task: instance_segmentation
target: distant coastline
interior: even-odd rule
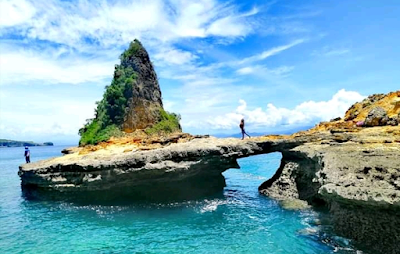
[[[0,147],[15,147],[32,146],[51,146],[55,145],[51,142],[37,143],[36,143],[32,141],[19,141],[4,139],[0,139]]]

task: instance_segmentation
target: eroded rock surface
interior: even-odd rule
[[[132,85],[132,95],[125,113],[122,127],[125,132],[131,132],[137,129],[144,129],[156,123],[159,115],[159,109],[163,108],[161,92],[156,73],[153,67],[148,54],[144,47],[137,41],[135,41],[138,49],[133,53],[124,58],[121,62],[121,66],[125,68],[132,68],[137,73],[137,77]]]
[[[284,202],[294,199],[299,199],[314,205],[325,205],[329,208],[335,231],[342,235],[356,240],[375,253],[397,253],[397,244],[400,240],[400,127],[375,127],[373,128],[362,128],[356,132],[337,132],[332,130],[330,135],[321,136],[319,141],[305,143],[287,151],[283,151],[282,163],[275,176],[260,186],[260,193]],[[312,135],[320,136],[321,133]]]
[[[61,157],[22,165],[19,172],[24,188],[63,193],[73,193],[97,191],[111,191],[131,193],[137,193],[145,198],[150,197],[144,192],[151,192],[150,198],[156,198],[157,194],[150,191],[156,183],[159,189],[165,189],[163,185],[174,183],[178,189],[187,180],[220,178],[222,172],[230,168],[238,168],[237,158],[258,154],[277,151],[284,149],[289,149],[299,144],[302,140],[272,140],[264,138],[244,141],[237,139],[220,139],[209,137],[193,137],[187,142],[187,136],[185,142],[181,143],[179,138],[172,143],[159,147],[155,141],[155,146],[148,145],[143,147],[132,145],[112,147],[91,152],[79,154],[79,150],[70,149],[70,153]],[[224,183],[218,186],[219,190],[224,187]],[[158,194],[164,194],[160,190]],[[206,190],[208,186],[203,186]]]

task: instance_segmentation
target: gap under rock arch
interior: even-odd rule
[[[282,152],[274,152],[272,153],[256,155],[238,159],[237,161],[240,167],[241,168],[232,168],[222,173],[225,178],[226,184],[226,189],[230,191],[238,191],[246,189],[246,191],[251,191],[256,193],[260,185],[261,185],[276,175],[276,173],[280,167],[282,158]]]

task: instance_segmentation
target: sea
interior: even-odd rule
[[[313,209],[299,210],[288,210],[281,207],[277,201],[259,194],[257,189],[260,184],[270,178],[280,165],[281,153],[275,153],[239,159],[240,169],[230,169],[223,173],[227,185],[223,191],[200,199],[162,203],[132,203],[128,205],[82,205],[64,201],[38,200],[26,199],[22,194],[18,172],[18,166],[24,162],[24,147],[13,148],[0,148],[0,253],[163,253],[302,253],[306,254],[339,253],[364,253],[355,248],[351,240],[337,236],[332,231],[332,227],[324,222],[325,212]],[[52,146],[50,147],[31,147],[31,162],[61,155],[60,151],[68,146]]]

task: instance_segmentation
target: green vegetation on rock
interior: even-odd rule
[[[103,129],[102,127],[98,120],[94,119],[90,119],[88,123],[86,124],[84,128],[80,129],[80,133],[81,137],[79,144],[82,145],[86,145],[90,144],[93,145],[98,143],[101,142],[109,140],[112,137],[118,137],[123,135],[122,131],[115,125],[114,124],[107,126]]]
[[[179,122],[181,118],[180,115],[174,113],[170,113],[162,109],[160,109],[159,120],[159,122],[154,125],[153,126],[146,129],[145,132],[149,135],[153,135],[158,134],[158,135],[171,133],[176,132],[181,130],[181,127]]]

